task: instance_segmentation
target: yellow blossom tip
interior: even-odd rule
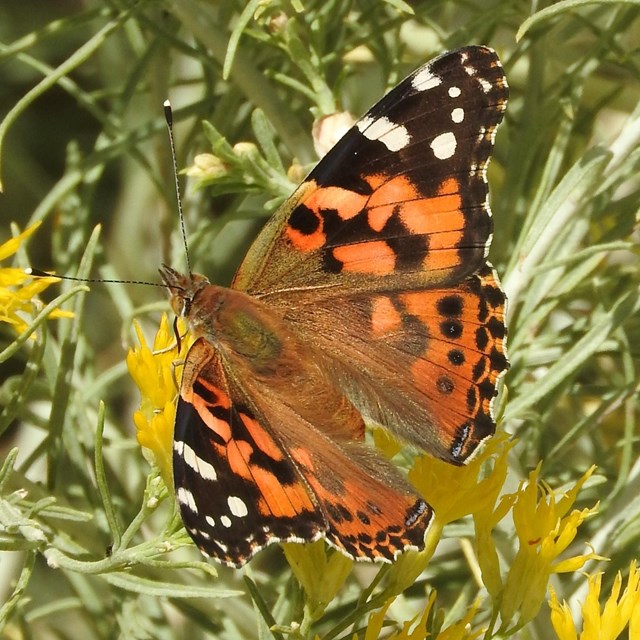
[[[9,324],[16,333],[22,334],[29,329],[29,323],[25,315],[34,318],[43,306],[37,296],[52,284],[58,282],[58,278],[46,272],[35,269],[23,269],[15,267],[0,267],[0,321]],[[37,222],[0,245],[0,261],[8,258],[17,252],[24,241],[37,230],[41,223]],[[49,313],[48,318],[61,318],[74,317],[71,312],[54,309]],[[35,339],[36,334],[32,333],[30,338]]]

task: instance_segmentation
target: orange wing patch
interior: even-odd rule
[[[358,274],[373,276],[389,276],[397,272],[444,272],[461,267],[460,249],[468,223],[465,219],[460,184],[456,178],[447,177],[429,194],[422,192],[408,175],[388,176],[382,172],[363,176],[357,186],[358,191],[332,186],[309,188],[293,209],[285,229],[285,235],[292,247],[305,253],[321,252],[327,272]]]
[[[395,307],[391,299],[387,296],[377,296],[372,300],[371,325],[372,335],[377,338],[396,332],[402,327],[402,317],[399,311]]]
[[[337,187],[324,187],[320,188],[314,183],[306,185],[307,196],[303,198],[293,210],[285,230],[285,235],[294,248],[305,253],[317,250],[325,246],[327,242],[323,211],[328,210],[335,211],[342,220],[346,221],[354,217],[362,210],[366,203],[366,197],[343,188]]]
[[[408,199],[400,212],[400,217],[405,227],[413,234],[437,234],[452,230],[461,231],[464,227],[464,217],[461,210],[462,201],[459,191],[459,182],[451,177],[443,182],[435,196],[429,198],[417,197],[412,201]],[[448,246],[455,246],[456,241]]]
[[[508,367],[505,351],[506,330],[504,323],[504,296],[491,269],[488,265],[482,271],[455,288],[444,290],[430,290],[400,294],[398,298],[404,306],[405,313],[419,319],[420,323],[429,328],[423,352],[410,367],[415,387],[429,397],[430,411],[439,427],[438,436],[456,460],[464,460],[475,450],[479,442],[492,433],[495,427],[491,414],[498,379]]]
[[[362,273],[380,275],[387,275],[394,272],[396,263],[396,254],[388,244],[382,241],[372,241],[355,244],[345,245],[334,248],[332,251],[334,258],[341,262],[343,270],[356,273]]]
[[[310,196],[304,201],[304,205],[313,211],[318,213],[324,209],[335,209],[342,220],[346,221],[354,217],[362,210],[366,203],[367,197],[353,192],[353,191],[339,187],[333,187],[330,186],[319,188],[315,191],[311,192]]]
[[[258,507],[261,512],[276,517],[292,517],[307,511],[315,511],[315,506],[304,484],[296,483],[289,485],[283,485],[272,472],[251,463],[252,456],[257,453],[268,458],[271,464],[282,462],[285,458],[282,450],[275,442],[267,430],[262,427],[257,420],[245,413],[238,411],[236,415],[232,407],[204,400],[196,394],[192,394],[194,401],[193,405],[202,420],[219,437],[210,442],[218,457],[226,461],[232,473],[236,476],[251,483],[257,488],[261,497]],[[230,413],[227,421],[215,417],[213,412],[221,407]],[[242,426],[247,438],[242,440],[238,434],[233,434],[233,424]],[[225,398],[218,388],[210,387],[218,397]],[[239,420],[233,419],[235,414]]]

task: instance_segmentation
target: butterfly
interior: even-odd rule
[[[229,566],[241,567],[261,549],[274,542],[310,542],[320,538],[352,559],[390,562],[407,549],[422,549],[433,510],[396,468],[364,442],[366,420],[382,425],[403,441],[451,463],[463,464],[495,429],[492,408],[497,382],[508,366],[505,350],[505,296],[486,256],[493,231],[485,172],[509,91],[497,53],[483,46],[470,46],[444,54],[413,72],[372,108],[335,145],[266,224],[239,267],[230,288],[218,287],[199,274],[183,275],[165,265],[160,271],[174,311],[185,318],[196,339],[186,356],[177,409],[173,447],[175,493],[186,530],[203,553]]]

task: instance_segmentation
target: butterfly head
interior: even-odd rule
[[[164,264],[160,270],[161,277],[170,294],[170,304],[175,314],[188,319],[191,313],[193,303],[197,295],[205,288],[211,284],[205,276],[197,274],[191,274],[186,276],[167,266]]]

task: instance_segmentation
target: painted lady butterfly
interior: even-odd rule
[[[422,548],[433,510],[392,465],[364,444],[365,418],[385,426],[399,438],[453,464],[462,464],[496,428],[491,412],[497,381],[508,365],[505,353],[504,294],[486,258],[492,227],[485,174],[496,131],[505,110],[508,88],[498,57],[487,47],[471,46],[440,56],[408,76],[348,131],[268,223],[250,249],[229,289],[210,284],[203,275],[182,275],[165,265],[161,271],[175,312],[184,316],[197,339],[186,357],[175,426],[173,464],[176,493],[185,527],[201,551],[228,565],[240,567],[265,545],[280,541],[308,542],[321,538],[353,559],[392,561],[402,550]]]

